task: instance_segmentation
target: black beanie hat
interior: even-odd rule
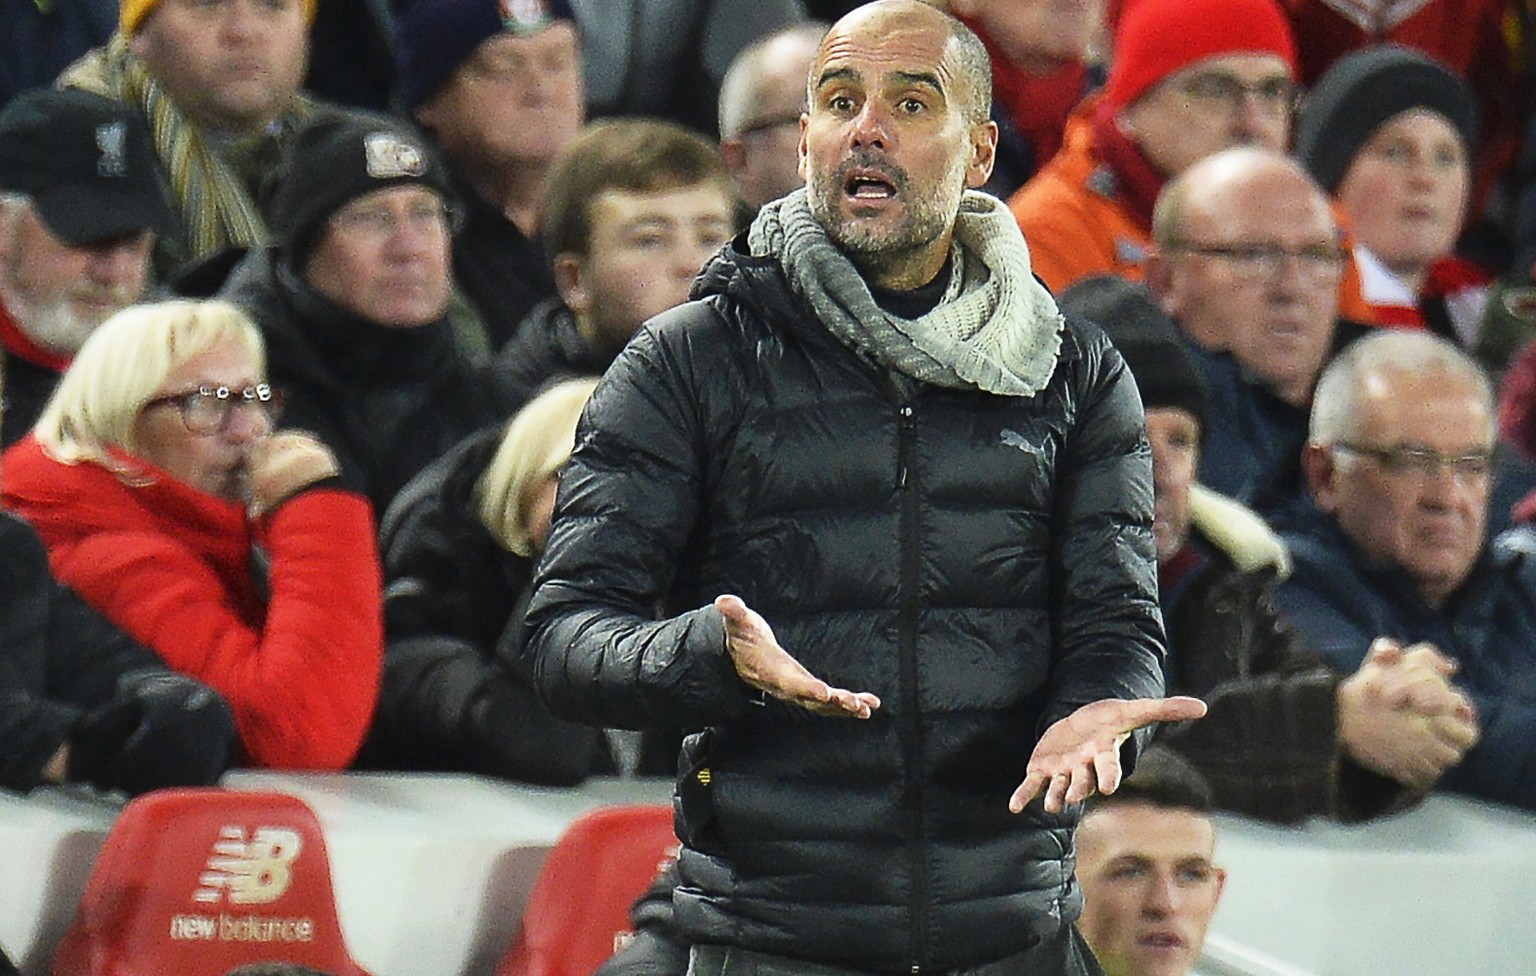
[[[280,181],[273,192],[271,225],[276,241],[292,268],[300,269],[324,222],[341,207],[366,193],[392,186],[418,184],[435,190],[451,205],[453,197],[447,174],[436,154],[421,136],[394,118],[370,112],[350,111],[326,114],[301,126],[286,151]]]
[[[1478,134],[1477,108],[1469,87],[1453,73],[1424,54],[1405,47],[1388,44],[1362,49],[1337,60],[1307,94],[1297,121],[1295,155],[1326,192],[1334,194],[1360,148],[1382,124],[1401,112],[1417,108],[1431,110],[1445,117],[1458,132],[1469,153],[1475,148]]]
[[[1180,408],[1196,418],[1203,438],[1207,427],[1208,395],[1206,386],[1179,337],[1176,324],[1160,307],[1145,286],[1109,273],[1084,278],[1064,291],[1058,298],[1059,307],[1065,312],[1085,318],[1103,329],[1121,354],[1136,381],[1145,408]]]

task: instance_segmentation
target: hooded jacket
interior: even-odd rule
[[[651,320],[612,365],[586,409],[531,603],[525,661],[556,711],[598,723],[701,729],[685,743],[676,799],[681,850],[677,916],[685,938],[885,973],[956,969],[1005,958],[1059,933],[1081,910],[1071,856],[1075,812],[1047,815],[1038,802],[1016,817],[1006,809],[1041,732],[1090,701],[1160,694],[1162,642],[1151,535],[1151,468],[1138,400],[1123,361],[1096,328],[1068,321],[1047,385],[1031,398],[899,382],[836,340],[788,285],[778,260],[745,255],[737,241],[704,269],[691,302]],[[738,593],[772,625],[780,643],[818,676],[837,686],[874,691],[884,703],[867,722],[822,718],[751,692],[730,664],[721,615],[708,604],[720,593]]]

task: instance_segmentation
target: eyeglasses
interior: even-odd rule
[[[1304,275],[1314,278],[1327,278],[1338,274],[1347,255],[1344,250],[1332,244],[1315,244],[1289,249],[1276,243],[1237,243],[1227,244],[1180,242],[1172,245],[1169,249],[1216,258],[1227,262],[1233,271],[1243,276],[1255,278],[1273,276],[1281,271],[1286,259],[1294,259],[1299,269]]]
[[[794,126],[798,129],[802,113],[798,111],[793,114],[785,114],[777,116],[766,117],[744,126],[739,131],[737,137],[743,140],[754,135],[789,126]]]
[[[1332,444],[1332,449],[1368,458],[1377,463],[1388,475],[1426,481],[1438,476],[1442,469],[1449,468],[1454,477],[1462,483],[1475,483],[1488,479],[1492,473],[1494,457],[1491,451],[1478,451],[1456,456],[1448,456],[1428,448],[1408,446],[1386,448],[1343,442]]]
[[[422,202],[408,207],[401,211],[383,205],[341,210],[330,219],[337,230],[345,234],[376,240],[387,240],[403,227],[407,227],[417,234],[425,236],[457,231],[460,223],[460,213],[456,208],[440,201]]]
[[[167,406],[177,406],[184,426],[193,434],[206,436],[225,432],[230,426],[237,408],[246,411],[259,411],[269,423],[275,424],[283,403],[283,395],[263,382],[240,390],[219,386],[201,386],[195,390],[150,399],[144,406],[145,410]]]
[[[1272,78],[1249,84],[1229,74],[1219,73],[1200,73],[1184,81],[1180,89],[1189,99],[1206,107],[1232,110],[1240,108],[1249,97],[1253,98],[1263,113],[1276,116],[1290,112],[1295,106],[1297,98],[1297,87],[1288,79],[1281,77]]]

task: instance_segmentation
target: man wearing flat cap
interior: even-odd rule
[[[222,294],[248,312],[265,334],[271,383],[286,392],[285,423],[316,433],[336,454],[344,483],[373,500],[376,517],[413,474],[468,434],[505,417],[492,395],[487,366],[463,353],[447,316],[452,292],[450,253],[457,212],[445,170],[430,146],[412,129],[391,117],[361,112],[327,115],[296,132],[271,203],[275,246],[251,252],[232,274]]]
[[[309,31],[317,0],[121,0],[118,31],[105,47],[90,52],[61,74],[59,85],[93,91],[126,103],[147,122],[159,162],[182,220],[179,233],[161,238],[155,253],[156,269],[164,280],[187,274],[191,268],[267,242],[268,232],[259,202],[293,128],[318,107],[299,92],[308,63]]]
[[[157,235],[174,230],[175,218],[165,200],[147,130],[124,106],[103,97],[79,91],[39,90],[22,95],[0,113],[0,344],[7,352],[5,375],[9,402],[0,439],[6,447],[22,436],[36,420],[62,372],[86,338],[108,316],[140,298],[147,284],[150,253]]]
[[[557,295],[537,234],[544,175],[581,129],[585,118],[580,35],[567,0],[417,0],[401,12],[397,25],[397,108],[429,133],[445,159],[467,214],[454,256],[454,273],[464,297],[484,321],[487,348],[500,349],[537,303]]]

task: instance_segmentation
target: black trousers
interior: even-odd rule
[[[1104,976],[1103,970],[1074,926],[1066,926],[1058,935],[1014,956],[943,974],[933,973],[922,976]],[[877,976],[869,971],[823,964],[739,948],[715,945],[694,945],[691,950],[687,976]]]

